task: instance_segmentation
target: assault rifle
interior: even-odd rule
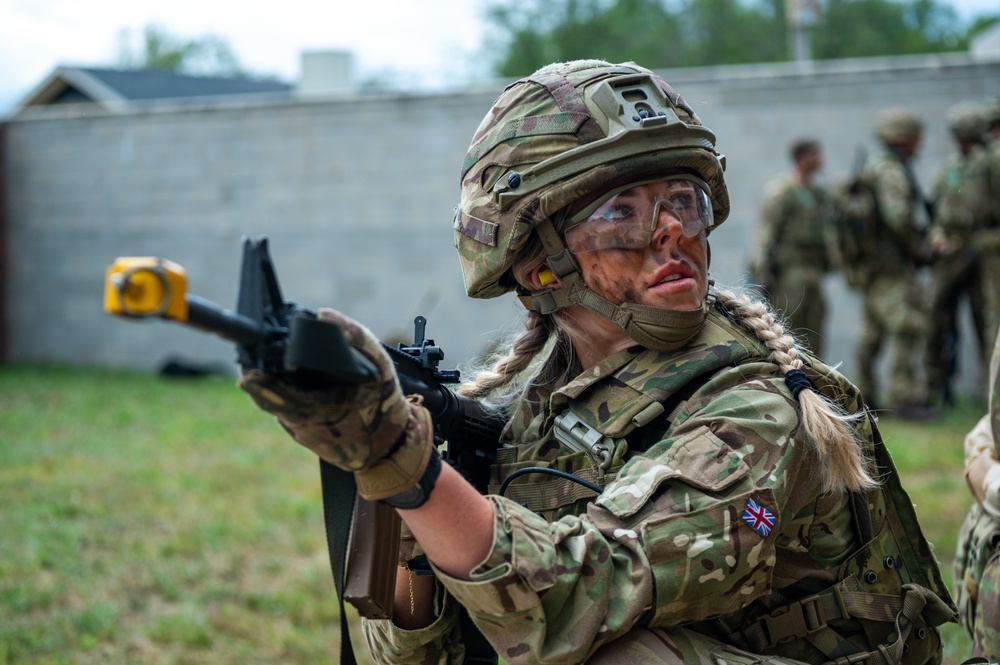
[[[283,298],[270,255],[266,236],[253,240],[244,237],[240,284],[235,313],[188,292],[185,269],[169,260],[153,257],[119,257],[108,269],[105,282],[104,310],[110,314],[130,319],[163,318],[210,332],[237,345],[237,361],[244,370],[261,369],[294,386],[309,390],[340,384],[359,384],[375,380],[377,370],[367,358],[347,343],[339,326],[318,319],[315,312]],[[398,514],[386,505],[367,502],[357,496],[353,476],[320,460],[324,507],[331,565],[341,608],[341,663],[355,663],[347,632],[343,603],[350,602],[363,617],[391,619],[400,530]],[[436,443],[443,444],[442,457],[484,494],[487,490],[489,471],[504,423],[474,400],[459,395],[446,387],[459,381],[459,371],[438,369],[445,353],[425,336],[427,319],[416,317],[413,344],[383,345],[392,360],[404,394],[419,394],[432,416]],[[466,663],[496,663],[496,655],[466,617]],[[429,567],[422,566],[416,574],[430,574]]]

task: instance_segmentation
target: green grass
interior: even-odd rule
[[[0,366],[0,665],[27,663],[43,665],[126,663],[130,665],[189,664],[337,663],[339,654],[339,615],[326,552],[317,464],[312,455],[291,441],[227,379],[172,380],[136,373],[61,368]],[[962,439],[981,413],[968,406],[951,411],[939,422],[919,425],[884,420],[882,429],[949,584],[958,528],[970,501],[962,476]],[[962,662],[970,644],[958,627],[946,628],[946,663]],[[357,641],[356,615],[349,609]]]
[[[0,664],[124,663],[135,664],[186,663],[335,663],[339,653],[339,615],[327,558],[317,464],[313,455],[295,445],[227,379],[169,380],[143,374],[50,368],[4,367],[0,375]]]

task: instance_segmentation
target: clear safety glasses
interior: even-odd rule
[[[632,184],[610,192],[571,217],[566,235],[567,245],[573,253],[613,249],[641,249],[650,245],[659,222],[661,213],[666,212],[680,222],[684,236],[692,238],[709,229],[714,222],[708,185],[702,181],[687,174],[641,184]]]

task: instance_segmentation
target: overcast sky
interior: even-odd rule
[[[290,82],[299,77],[301,52],[309,50],[345,50],[353,53],[356,78],[362,79],[389,73],[409,75],[414,87],[433,88],[463,82],[486,73],[481,53],[484,0],[383,0],[320,3],[306,0],[285,0],[269,3],[237,2],[233,0],[172,0],[168,3],[145,0],[0,0],[0,115],[25,96],[59,65],[108,66],[115,62],[123,30],[138,40],[146,26],[157,25],[173,36],[189,39],[215,35],[227,42],[245,69],[254,73],[269,74]],[[999,10],[1000,0],[949,0],[963,18]]]

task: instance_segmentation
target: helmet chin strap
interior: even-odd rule
[[[710,279],[708,293],[700,308],[692,310],[671,310],[634,303],[615,304],[590,289],[584,282],[574,259],[550,220],[544,220],[536,229],[548,254],[547,263],[563,285],[558,289],[548,288],[518,297],[527,309],[546,315],[577,304],[611,321],[641,346],[660,352],[668,352],[681,348],[698,334],[715,300],[714,284]]]

